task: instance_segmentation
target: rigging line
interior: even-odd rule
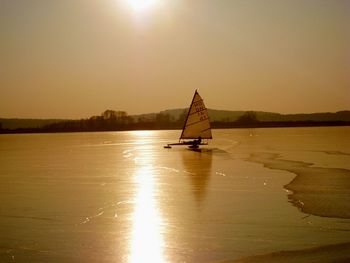
[[[203,130],[200,131],[202,132],[212,129],[210,128],[210,127]]]
[[[210,118],[205,118],[207,119],[200,120],[186,125],[185,127],[191,126],[198,123],[208,120]],[[210,124],[209,127],[210,129]]]

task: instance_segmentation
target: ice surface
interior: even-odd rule
[[[350,130],[347,126],[326,128],[236,129],[213,131],[214,140],[200,152],[193,152],[184,147],[163,148],[164,144],[176,141],[181,131],[157,131],[8,135],[0,135],[0,235],[0,262],[215,262],[241,260],[245,262],[270,262],[266,261],[247,261],[247,257],[262,255],[263,259],[272,255],[283,256],[306,254],[320,255],[323,248],[332,250],[330,258],[344,253],[343,249],[350,240],[349,201],[349,196]]]

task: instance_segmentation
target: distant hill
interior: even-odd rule
[[[222,110],[208,109],[209,116],[211,121],[234,121],[236,120],[246,112],[244,111],[232,111]],[[187,114],[188,108],[183,108],[181,109],[172,109],[161,111],[160,113],[164,114],[168,114],[177,120],[185,111]]]
[[[262,122],[276,122],[313,121],[350,121],[350,111],[344,110],[346,111],[340,111],[333,113],[329,112],[321,113],[299,114],[282,114],[270,112],[254,111],[257,119]],[[30,128],[39,128],[54,123],[70,121],[66,119],[20,119],[12,118],[14,119],[0,118],[0,123],[3,129]],[[182,116],[187,114],[188,108],[172,109],[162,111],[158,113],[152,113],[136,115],[130,115],[135,120],[151,121],[155,120],[158,114],[169,115],[171,121],[178,120]],[[222,110],[208,109],[210,120],[213,122],[231,122],[235,121],[247,111],[234,111]]]
[[[298,114],[282,114],[270,112],[254,111],[258,120],[261,121],[350,121],[350,111],[340,111],[333,113],[328,112],[322,113]],[[228,122],[235,121],[247,111],[232,111],[222,110],[208,109],[209,115],[211,121],[219,121]],[[172,115],[176,119],[185,111],[187,112],[188,109],[172,109],[170,110],[161,111],[160,113]]]

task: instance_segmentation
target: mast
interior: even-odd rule
[[[187,113],[186,119],[185,119],[181,135],[179,139],[179,143],[183,135],[187,122],[188,118],[190,114],[191,106],[193,104],[196,94],[198,94],[197,89],[196,89],[192,99],[191,102],[190,106]]]

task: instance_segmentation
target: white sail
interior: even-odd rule
[[[212,139],[212,135],[210,125],[209,119],[208,112],[204,104],[203,100],[200,96],[196,90],[190,106],[189,110],[180,139],[196,139],[200,137],[203,139]]]

